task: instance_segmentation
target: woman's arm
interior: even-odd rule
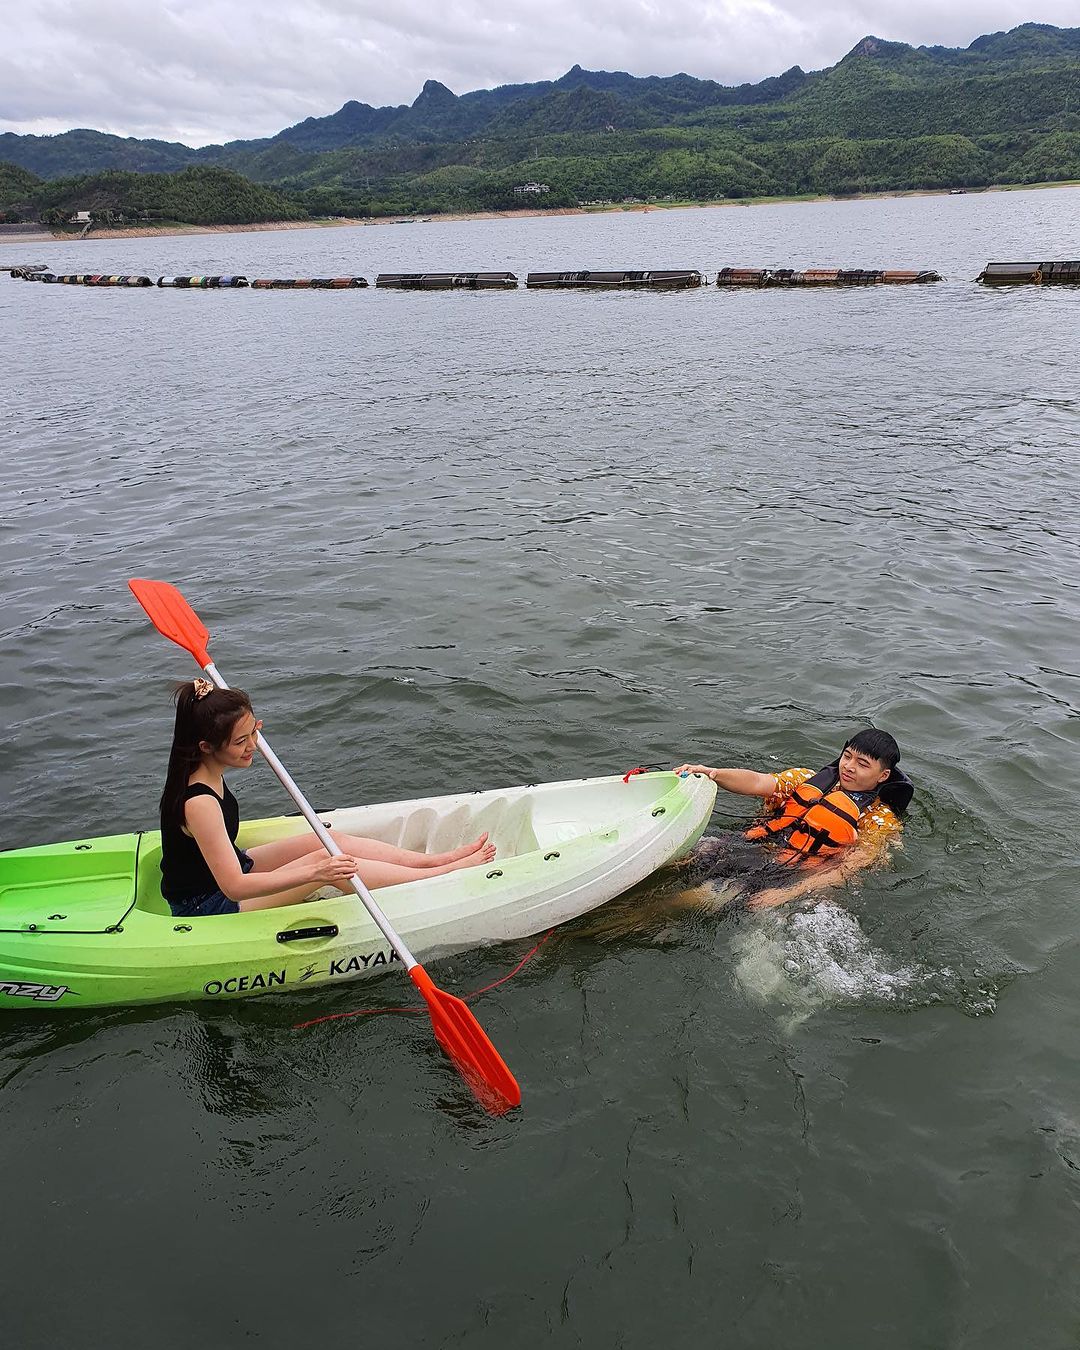
[[[735,794],[767,798],[778,792],[778,781],[776,775],[759,773],[750,770],[733,768],[714,768],[698,764],[685,764],[673,769],[677,773],[700,773],[709,778],[721,788]]]
[[[201,795],[188,800],[185,807],[185,822],[223,894],[239,904],[264,896],[276,896],[293,889],[299,889],[298,899],[323,885],[341,886],[357,871],[357,859],[347,855],[333,856],[320,849],[271,871],[244,873],[226,830],[220,806],[211,798]]]

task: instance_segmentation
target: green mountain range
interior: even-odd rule
[[[709,200],[777,195],[959,187],[1080,179],[1080,30],[1029,24],[979,38],[967,48],[915,47],[867,36],[833,67],[808,74],[797,67],[755,84],[728,87],[682,74],[665,78],[572,69],[558,80],[457,94],[429,80],[411,105],[375,108],[352,100],[330,116],[307,119],[269,138],[195,148],[80,129],[49,137],[0,134],[0,211],[58,219],[76,209],[214,223],[331,214],[427,213],[633,199]]]

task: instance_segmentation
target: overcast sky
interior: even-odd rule
[[[833,64],[865,34],[922,45],[966,46],[978,35],[1033,21],[1080,27],[1080,0],[665,0],[373,0],[13,0],[0,51],[0,131],[50,133],[77,127],[198,144],[270,135],[306,117],[326,115],[351,98],[374,105],[412,103],[426,78],[435,78],[459,94],[496,85],[556,78],[576,63],[590,69],[625,70],[637,75],[686,73],[728,84],[761,79],[797,64],[809,71]]]

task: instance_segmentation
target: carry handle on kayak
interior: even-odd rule
[[[353,889],[409,974],[427,1005],[436,1039],[486,1109],[499,1115],[520,1104],[521,1094],[519,1085],[465,1002],[438,988],[402,941],[361,879],[355,875],[349,879]],[[218,689],[229,688],[208,653],[209,632],[178,589],[168,583],[144,579],[130,579],[129,588],[160,633],[189,652]],[[321,820],[260,731],[256,745],[327,851],[337,857],[342,852]]]

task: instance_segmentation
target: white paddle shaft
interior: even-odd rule
[[[260,731],[258,735],[257,747],[297,806],[326,850],[333,856],[340,856],[342,852],[330,833]],[[358,876],[354,875],[349,879],[353,889],[388,942],[408,971],[418,964],[406,945],[391,926],[381,908]],[[230,688],[211,660],[203,669],[216,686],[221,689]]]

